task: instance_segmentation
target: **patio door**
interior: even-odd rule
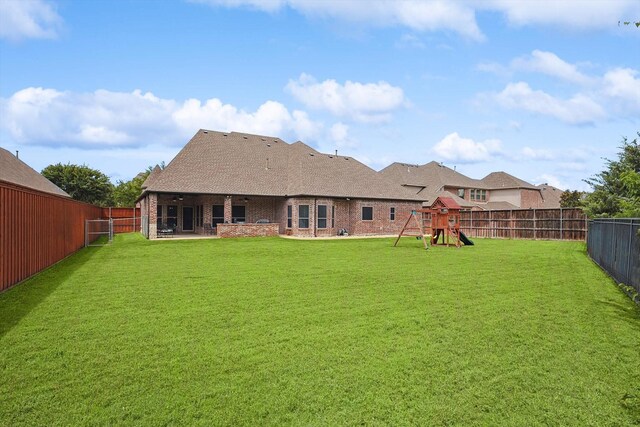
[[[182,211],[182,221],[183,219],[182,230],[185,231],[193,231],[193,207],[189,206],[183,206]]]

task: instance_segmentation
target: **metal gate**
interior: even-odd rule
[[[109,244],[113,241],[113,219],[98,220],[85,220],[85,247],[90,246],[103,246]]]

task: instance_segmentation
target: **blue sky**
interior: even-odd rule
[[[536,184],[545,182],[564,188],[588,190],[583,180],[604,169],[604,158],[615,158],[623,135],[633,138],[640,129],[640,30],[617,21],[640,21],[640,2],[635,0],[507,1],[372,1],[252,0],[138,1],[4,0],[0,2],[0,146],[20,153],[20,158],[38,170],[56,162],[84,164],[105,172],[114,181],[128,178],[161,161],[169,162],[199,128],[267,134],[292,142],[301,140],[322,151],[351,155],[378,170],[395,161],[423,164],[434,159],[477,179],[499,169]]]

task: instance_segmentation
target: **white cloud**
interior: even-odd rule
[[[491,1],[478,1],[478,6],[488,10],[494,10],[502,12],[511,24],[516,26],[537,25],[551,25],[563,28],[582,29],[604,29],[611,28],[620,20],[640,14],[640,6],[636,0],[609,0],[605,1],[589,0],[533,1],[495,0]]]
[[[358,146],[358,144],[349,134],[349,126],[343,123],[339,122],[333,125],[329,130],[329,136],[330,140],[334,142],[337,148],[353,148]]]
[[[391,112],[402,107],[406,102],[402,89],[391,85],[383,81],[376,83],[363,83],[347,81],[343,85],[333,80],[326,80],[322,82],[318,82],[311,76],[303,73],[297,80],[290,80],[286,88],[293,96],[309,108],[327,111],[336,116],[363,122],[382,122],[390,120]]]
[[[475,16],[477,12],[495,12],[503,14],[511,25],[518,26],[539,25],[560,27],[562,29],[613,29],[619,20],[625,20],[640,14],[640,6],[636,0],[609,0],[605,1],[587,0],[538,1],[490,0],[469,0],[462,2],[438,0],[391,0],[342,0],[338,1],[302,0],[190,0],[193,2],[206,4],[216,7],[243,7],[272,14],[288,7],[306,16],[345,21],[375,27],[385,27],[396,26],[408,28],[414,31],[450,31],[475,40],[483,40],[484,36],[478,24]]]
[[[551,174],[542,174],[533,179],[533,185],[547,184],[554,187],[558,188],[562,190],[569,188],[563,184],[559,178]]]
[[[534,50],[531,55],[514,59],[511,63],[511,69],[537,72],[560,78],[572,82],[580,84],[587,84],[592,83],[593,79],[579,71],[575,65],[566,62],[553,53],[538,50]]]
[[[493,139],[477,142],[471,139],[461,137],[456,131],[448,135],[435,145],[432,150],[439,158],[450,161],[455,161],[463,163],[473,163],[477,162],[488,161],[495,157],[503,154],[501,140]]]
[[[366,1],[356,0],[325,1],[319,0],[272,0],[268,1],[250,0],[192,0],[193,2],[208,4],[215,7],[244,7],[271,13],[275,12],[287,7],[309,17],[324,18],[345,21],[375,27],[392,27],[396,26],[405,27],[415,31],[430,31],[445,30],[454,32],[471,39],[480,40],[484,38],[476,23],[474,10],[466,5],[460,3],[441,0],[425,0],[421,1],[407,0],[370,0]]]
[[[523,147],[521,151],[521,155],[525,158],[531,160],[551,160],[556,159],[554,155],[550,150],[544,149],[537,149],[529,147]]]
[[[28,38],[45,39],[56,38],[62,25],[62,19],[57,13],[51,4],[42,0],[0,0],[0,38],[15,41]]]
[[[607,96],[618,99],[633,109],[640,109],[640,78],[635,77],[639,74],[636,70],[626,68],[617,68],[606,73],[603,78],[603,91]]]
[[[525,82],[509,83],[502,92],[490,96],[504,108],[511,109],[519,109],[543,115],[551,116],[570,124],[589,124],[606,117],[604,109],[596,102],[588,96],[581,94],[577,94],[569,99],[560,99],[539,90],[534,90]]]
[[[158,98],[150,92],[144,93],[138,90],[129,93],[101,90],[91,93],[60,92],[54,89],[27,88],[13,94],[10,98],[0,100],[0,128],[5,128],[16,142],[35,145],[63,145],[94,149],[107,147],[131,147],[151,144],[180,145],[200,128],[257,133],[310,140],[315,138],[322,132],[322,124],[312,121],[304,111],[289,111],[283,104],[273,101],[266,101],[253,112],[248,112],[214,98],[204,101],[190,99],[181,103],[175,100]]]

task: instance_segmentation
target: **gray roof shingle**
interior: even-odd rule
[[[539,190],[539,188],[527,182],[500,170],[499,172],[493,172],[488,175],[481,180],[488,188],[493,189],[500,189],[521,188]]]
[[[423,201],[423,197],[389,181],[374,170],[350,157],[320,153],[302,142],[289,144],[278,138],[234,132],[228,133],[206,130],[200,130],[164,169],[149,176],[145,182],[147,192],[222,194],[277,196],[320,196]]]
[[[0,147],[0,180],[8,182],[51,194],[67,197],[71,197],[68,194],[32,168],[5,149]]]

